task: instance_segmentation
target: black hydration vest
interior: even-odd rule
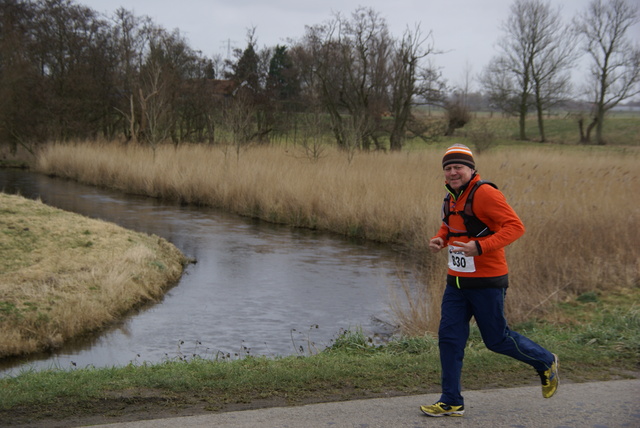
[[[451,212],[450,205],[451,194],[449,193],[445,196],[443,204],[443,222],[448,225],[449,216],[453,214],[462,216],[467,232],[453,232],[449,231],[447,238],[452,237],[466,236],[473,237],[481,237],[493,234],[494,232],[485,224],[473,214],[472,205],[474,196],[477,188],[484,184],[488,184],[497,189],[498,188],[494,183],[483,180],[478,180],[470,190],[464,206],[463,210],[459,211]]]

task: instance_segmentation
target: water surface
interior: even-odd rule
[[[212,358],[228,355],[281,355],[304,354],[323,349],[343,330],[361,328],[369,336],[388,334],[393,319],[389,311],[390,290],[401,286],[396,272],[398,264],[404,264],[400,255],[387,246],[347,240],[335,235],[265,223],[206,208],[179,205],[83,185],[71,181],[18,170],[0,169],[0,190],[42,200],[46,204],[90,217],[103,219],[137,231],[161,236],[174,244],[187,256],[197,260],[196,264],[189,265],[178,284],[169,291],[162,301],[148,305],[101,334],[71,343],[56,352],[27,359],[7,361],[0,367],[5,375],[26,369],[121,366],[131,363],[160,362],[170,358],[189,358],[195,355]]]

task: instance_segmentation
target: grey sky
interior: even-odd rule
[[[443,69],[444,76],[450,84],[462,84],[467,69],[473,75],[479,74],[496,51],[496,43],[501,35],[500,25],[505,21],[510,12],[511,0],[265,0],[75,0],[81,4],[86,5],[99,12],[110,15],[121,6],[132,11],[136,16],[146,15],[168,30],[178,29],[189,41],[191,47],[210,57],[216,54],[226,56],[228,43],[232,47],[245,48],[247,40],[247,29],[255,27],[259,48],[285,44],[288,38],[298,39],[304,34],[305,26],[319,24],[331,19],[336,11],[348,16],[359,6],[371,7],[387,20],[392,35],[399,38],[407,27],[413,29],[417,23],[424,34],[432,31],[434,47],[444,53],[433,57],[435,64]],[[562,7],[563,15],[567,23],[577,13],[585,9],[591,0],[551,0],[552,7]],[[633,33],[636,40],[640,40],[640,26],[634,26]]]

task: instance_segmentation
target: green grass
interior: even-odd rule
[[[609,112],[605,118],[603,136],[608,145],[636,146],[640,144],[640,112]],[[503,117],[500,113],[472,112],[470,122],[463,128],[458,129],[453,137],[441,137],[439,141],[465,140],[464,135],[469,128],[473,126],[474,121],[489,121],[499,129],[494,144],[499,145],[524,144],[519,139],[519,117]],[[545,133],[548,143],[578,145],[580,138],[577,114],[566,111],[557,111],[550,115],[545,115],[544,120]],[[533,142],[540,140],[536,115],[532,112],[526,118],[526,134],[528,139]],[[441,117],[444,113],[437,108],[432,111],[432,117]],[[584,114],[585,130],[590,121],[589,114]],[[412,145],[420,140],[416,140],[413,144],[411,141],[407,144]],[[592,141],[595,133],[595,129],[592,133]]]
[[[291,404],[404,394],[438,393],[440,373],[437,342],[433,337],[399,338],[383,346],[376,345],[359,330],[343,332],[329,348],[315,355],[273,358],[249,356],[235,359],[222,356],[212,360],[197,356],[153,365],[142,364],[116,368],[35,371],[0,380],[0,419],[15,415],[29,414],[30,419],[41,417],[63,419],[72,415],[102,414],[113,408],[114,416],[122,415],[134,403],[143,403],[147,410],[156,406],[184,409],[198,407],[204,411],[226,410],[231,408]],[[563,382],[575,382],[638,377],[640,350],[640,313],[637,305],[640,289],[636,287],[603,296],[591,292],[556,307],[555,321],[531,321],[513,327],[559,355]],[[529,366],[487,350],[474,327],[466,351],[463,381],[465,390],[539,384],[537,376]]]

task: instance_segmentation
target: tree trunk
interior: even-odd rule
[[[138,142],[137,135],[135,129],[135,116],[134,101],[134,97],[132,93],[130,96],[130,119],[129,117],[130,123],[130,136],[133,141],[133,143],[137,143]]]
[[[596,144],[600,145],[604,145],[606,144],[603,138],[603,131],[604,115],[604,111],[600,109],[599,109],[595,118],[594,119],[593,125],[596,125]]]
[[[541,105],[539,101],[537,104],[537,112],[538,126],[540,137],[540,142],[544,143],[545,141],[546,143],[546,137],[544,127],[544,119],[543,117],[544,113]]]
[[[584,119],[582,118],[581,117],[578,121],[578,123],[580,138],[579,142],[583,144],[585,144],[589,142],[586,135],[585,136],[584,127]]]
[[[526,133],[526,126],[527,104],[527,94],[525,90],[522,95],[520,103],[519,114],[519,139],[525,141],[523,140],[527,140]]]
[[[411,113],[411,107],[409,102],[405,102],[393,115],[393,124],[390,139],[390,151],[401,151],[405,140],[405,133],[407,129],[407,124]]]
[[[598,123],[598,117],[594,117],[591,123],[587,126],[586,133],[584,130],[584,119],[582,118],[578,119],[578,124],[580,132],[580,143],[587,144],[591,144],[591,133]]]
[[[594,118],[592,122],[588,125],[586,134],[587,142],[591,143],[591,133],[593,129],[597,124],[598,123],[598,119],[596,118]]]

